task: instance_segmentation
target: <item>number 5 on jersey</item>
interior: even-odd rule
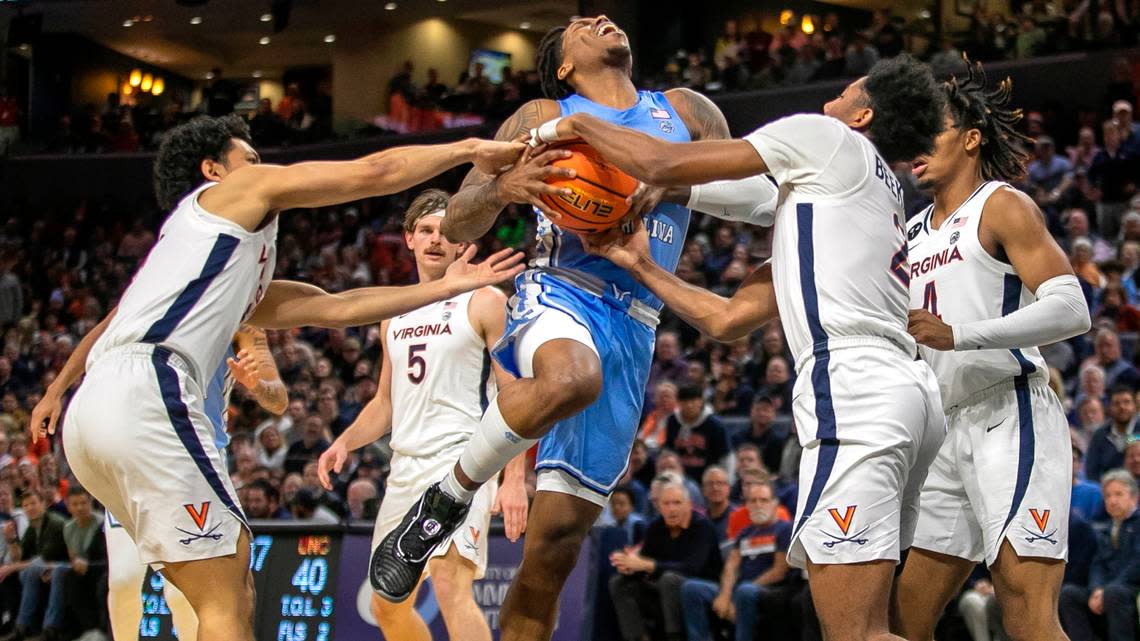
[[[424,379],[426,375],[427,364],[425,359],[420,353],[426,351],[427,345],[422,343],[409,345],[408,352],[408,366],[407,375],[409,380],[414,384],[420,384]]]

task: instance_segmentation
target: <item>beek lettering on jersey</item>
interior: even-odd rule
[[[925,274],[938,268],[964,259],[957,246],[951,248],[943,249],[940,253],[929,256],[918,262],[912,262],[910,265],[912,279]]]
[[[903,192],[901,183],[897,177],[884,165],[882,159],[877,156],[875,158],[875,169],[876,177],[883,181],[895,199],[901,204],[903,203]]]
[[[412,327],[402,328],[394,332],[393,338],[399,340],[409,338],[429,337],[438,335],[453,334],[448,323],[439,323],[435,324],[428,324]]]

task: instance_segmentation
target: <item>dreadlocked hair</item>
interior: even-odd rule
[[[563,98],[572,93],[571,87],[565,82],[558,78],[558,70],[562,64],[562,38],[567,27],[554,27],[544,35],[539,44],[537,54],[537,68],[540,79],[542,93],[547,98],[554,100]]]
[[[1016,126],[1024,114],[1021,109],[1011,107],[1012,81],[1008,76],[992,90],[987,89],[987,78],[981,63],[971,61],[963,55],[967,66],[967,75],[963,82],[954,76],[944,84],[947,104],[955,128],[962,130],[979,129],[982,138],[979,159],[982,178],[986,180],[1014,180],[1023,175],[1029,156],[1027,149],[1032,146],[1032,139],[1017,130]]]
[[[932,151],[935,137],[943,131],[945,114],[944,98],[928,67],[906,53],[893,58],[881,60],[872,67],[865,80],[864,87],[874,116],[868,130],[868,136],[887,162],[909,161],[918,156]]]

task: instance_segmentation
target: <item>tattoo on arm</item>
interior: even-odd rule
[[[705,140],[728,139],[732,137],[725,117],[718,107],[707,97],[697,92],[687,89],[675,89],[668,92],[668,97],[681,118],[692,134],[694,140]]]
[[[270,382],[261,379],[253,392],[254,397],[260,406],[265,407],[272,407],[287,403],[287,392],[284,385],[277,381]]]

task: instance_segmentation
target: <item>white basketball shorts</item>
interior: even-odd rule
[[[888,559],[898,561],[902,550],[910,545],[916,521],[920,488],[945,436],[944,417],[934,373],[925,362],[911,360],[902,350],[885,340],[870,338],[833,339],[804,358],[794,389],[793,414],[802,447],[797,514],[788,560],[794,567],[805,568],[808,560],[816,564],[849,564]]]
[[[157,567],[166,562],[185,562],[235,554],[241,529],[248,528],[220,453],[215,445],[213,427],[203,411],[203,394],[182,358],[159,345],[133,344],[109,351],[92,366],[71,402],[63,423],[63,441],[67,459],[79,482],[115,516],[138,547],[140,560]]]
[[[1004,540],[1008,540],[1019,557],[1067,559],[1068,522],[1072,482],[1072,453],[1067,418],[1055,394],[1044,381],[1030,381],[1022,376],[980,391],[947,412],[948,434],[922,490],[920,515],[914,541],[915,547],[993,565]]]

